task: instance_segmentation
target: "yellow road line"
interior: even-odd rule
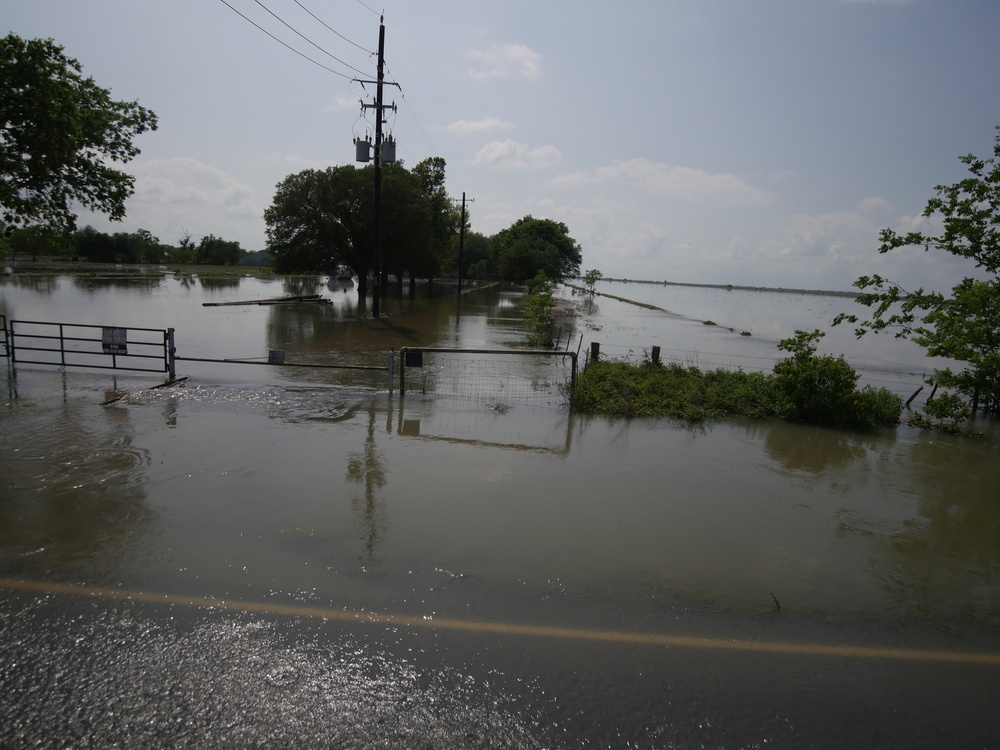
[[[94,597],[118,600],[226,610],[230,611],[324,619],[344,622],[415,628],[423,628],[626,644],[812,656],[826,656],[1000,666],[1000,653],[987,653],[884,648],[802,643],[755,641],[704,637],[531,625],[442,618],[370,613],[272,602],[254,602],[151,593],[121,589],[81,586],[48,582],[0,579],[0,589]]]

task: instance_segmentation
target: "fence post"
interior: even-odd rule
[[[394,370],[395,350],[391,348],[389,353],[388,376],[388,388],[390,397],[393,393],[394,377]]]
[[[660,363],[660,346],[653,346],[652,349],[651,358],[652,364],[657,365]]]
[[[14,322],[12,319],[9,323],[8,333],[9,337],[9,358],[12,366],[16,365],[16,354],[15,337]]]
[[[600,346],[599,342],[592,342],[591,347],[590,362],[597,362],[599,358],[600,350]]]
[[[165,342],[166,348],[166,359],[168,376],[170,381],[174,380],[176,375],[175,362],[176,357],[175,342],[175,329],[171,327],[167,329]]]
[[[400,352],[400,362],[399,371],[400,369],[399,382],[400,396],[402,399],[405,395],[405,380],[406,358],[407,347],[401,347]]]

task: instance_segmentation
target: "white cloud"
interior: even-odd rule
[[[213,167],[188,157],[178,157],[170,159],[154,160],[136,163],[133,171],[136,178],[136,191],[130,203],[139,204],[164,205],[174,208],[186,206],[210,207],[244,215],[258,215],[260,211],[255,192],[250,186]]]
[[[479,120],[460,120],[452,123],[444,128],[446,132],[456,135],[463,135],[473,133],[491,132],[496,130],[513,128],[513,124],[501,120],[495,117],[486,117]]]
[[[361,105],[359,97],[355,97],[344,94],[339,94],[334,97],[325,108],[325,112],[334,112],[349,111],[359,109]]]
[[[734,175],[726,173],[709,173],[699,169],[651,162],[645,159],[634,159],[626,161],[617,161],[610,166],[598,168],[589,172],[572,173],[552,180],[550,184],[556,187],[572,188],[616,182],[632,184],[651,194],[697,203],[711,204],[716,203],[738,206],[762,206],[772,202],[774,194],[764,189],[751,185]]]
[[[917,232],[933,236],[939,233],[943,230],[943,220],[938,216],[928,217],[921,214],[917,215],[905,215],[899,218],[897,224],[897,232],[903,234],[913,232]]]
[[[484,166],[500,170],[521,169],[538,169],[556,166],[564,162],[562,155],[555,146],[549,145],[532,148],[510,139],[503,141],[493,141],[483,146],[473,159],[471,163],[478,166]]]
[[[858,206],[858,210],[864,213],[883,213],[891,210],[891,204],[885,199],[878,197],[866,197],[859,202]]]
[[[513,74],[518,74],[525,78],[532,79],[539,77],[541,56],[525,45],[515,44],[501,44],[494,42],[486,50],[474,50],[469,54],[480,66],[469,71],[471,76],[478,79],[491,78],[506,78]]]
[[[243,160],[242,164],[255,170],[261,171],[269,175],[277,175],[282,176],[308,169],[324,169],[330,166],[330,161],[309,159],[290,153],[273,153],[251,159]]]
[[[249,185],[214,167],[189,157],[178,157],[165,159],[138,160],[132,163],[129,170],[135,177],[135,193],[126,203],[127,217],[119,225],[98,214],[81,215],[80,225],[91,224],[102,231],[134,231],[139,228],[147,229],[164,242],[174,243],[187,232],[196,240],[209,234],[240,242],[244,249],[257,250],[264,246],[263,210],[272,197],[261,194]]]
[[[790,218],[784,230],[784,235],[788,242],[788,254],[811,257],[822,256],[856,258],[860,251],[873,252],[876,245],[877,230],[870,221],[853,212],[831,212],[817,215],[800,215]]]

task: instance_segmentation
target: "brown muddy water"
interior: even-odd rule
[[[295,362],[382,365],[401,346],[507,348],[522,341],[518,293],[494,289],[390,301],[377,322],[358,314],[356,294],[336,284],[245,279],[222,283],[166,277],[150,281],[24,277],[0,280],[0,312],[9,319],[176,329],[180,384],[158,390],[153,375],[3,363],[0,425],[0,745],[7,747],[257,747],[408,748],[643,747],[997,747],[1000,728],[1000,432],[983,422],[984,440],[898,429],[863,435],[784,424],[680,424],[659,420],[613,420],[568,414],[557,387],[565,365],[517,364],[484,399],[454,394],[437,384],[448,364],[433,360],[390,396],[386,373],[206,363],[201,358],[262,359],[274,348]],[[564,345],[634,358],[658,344],[667,359],[769,369],[776,341],[833,316],[849,299],[603,284],[598,290],[658,305],[664,312],[563,292],[585,312],[558,332]],[[911,394],[930,366],[912,351],[835,339],[868,381]],[[201,304],[315,292],[332,300],[326,305],[205,307]]]

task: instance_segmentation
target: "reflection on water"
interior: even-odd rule
[[[830,469],[842,468],[852,462],[864,459],[869,451],[877,448],[890,438],[888,433],[878,436],[806,426],[796,430],[777,429],[773,425],[759,428],[751,428],[748,432],[763,437],[767,452],[774,460],[793,471],[804,471],[818,474]]]
[[[306,276],[304,277],[283,277],[282,282],[283,290],[290,296],[304,296],[314,294],[318,294],[324,287],[321,277],[315,276]]]
[[[228,290],[238,288],[243,278],[238,276],[218,277],[206,276],[200,278],[202,286],[207,290]]]
[[[363,539],[366,560],[373,560],[375,553],[375,549],[388,530],[389,522],[384,503],[379,496],[379,492],[387,483],[384,457],[377,448],[375,441],[375,426],[376,412],[373,403],[368,408],[368,424],[363,449],[349,455],[346,476],[347,481],[360,486],[362,493],[351,498],[351,506],[354,513]]]
[[[150,292],[160,286],[162,282],[162,277],[148,274],[133,276],[97,276],[83,275],[73,276],[72,280],[75,287],[88,293],[103,292],[112,289],[119,289],[131,292]]]
[[[899,523],[895,517],[864,516],[842,524],[842,531],[865,536],[873,542],[872,573],[890,594],[890,610],[903,616],[918,615],[936,620],[952,618],[978,620],[1000,625],[1000,555],[996,546],[1000,535],[1000,505],[996,500],[997,476],[981,470],[986,464],[996,465],[998,456],[994,445],[945,436],[908,442],[903,456],[895,457],[908,474],[887,489],[916,498],[915,514]]]
[[[60,289],[60,281],[59,277],[47,275],[26,275],[16,274],[14,275],[0,275],[0,289],[7,287],[26,289],[41,294],[50,294]]]

